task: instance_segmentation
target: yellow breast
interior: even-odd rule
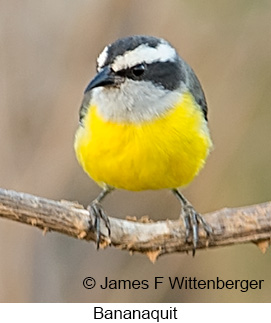
[[[151,189],[176,188],[186,185],[194,178],[203,166],[212,144],[206,122],[200,109],[190,94],[186,92],[179,103],[165,114],[150,121],[139,124],[126,123],[121,124],[103,120],[98,114],[96,106],[90,106],[84,121],[84,127],[80,126],[76,134],[75,149],[78,160],[88,175],[100,185],[107,184],[113,187],[135,191]]]

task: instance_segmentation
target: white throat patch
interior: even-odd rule
[[[141,81],[140,82],[127,79],[119,88],[104,88],[102,87],[94,88],[92,94],[92,103],[97,107],[99,115],[108,121],[124,123],[141,123],[146,121],[150,121],[162,115],[171,109],[181,98],[182,92],[180,88],[174,91],[165,90],[164,88],[159,88],[151,82]]]

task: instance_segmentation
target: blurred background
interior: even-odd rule
[[[57,200],[62,199],[77,201],[86,206],[101,190],[84,173],[77,163],[73,149],[74,134],[78,124],[78,112],[84,89],[94,75],[96,57],[105,45],[120,37],[135,34],[147,34],[166,38],[175,46],[180,54],[195,70],[204,88],[209,106],[209,123],[215,147],[203,171],[183,193],[201,213],[227,207],[243,206],[271,200],[271,143],[271,108],[271,2],[267,0],[259,1],[237,0],[232,1],[130,0],[57,0],[38,1],[1,0],[0,8],[0,187],[29,193]],[[87,243],[55,233],[48,233],[45,237],[39,229],[6,220],[0,220],[0,302],[269,302],[271,298],[271,264],[270,249],[264,256],[253,243],[197,252],[196,257],[184,254],[163,255],[154,265],[144,256],[110,248],[97,252],[94,243]],[[199,279],[264,279],[263,290],[240,291],[172,290],[165,283],[158,291],[152,288],[145,290],[85,290],[81,283],[86,276],[93,276],[101,285],[107,275],[110,279],[153,280],[155,276],[190,276]],[[180,210],[177,200],[167,191],[131,193],[119,191],[108,197],[104,205],[110,215],[119,217],[148,215],[154,219],[177,218]]]

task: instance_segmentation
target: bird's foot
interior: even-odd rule
[[[193,252],[192,253],[194,257],[195,253],[198,244],[199,238],[198,234],[199,226],[200,223],[203,227],[208,237],[214,232],[210,226],[200,214],[196,212],[192,205],[190,203],[186,203],[188,204],[183,205],[182,213],[181,214],[184,220],[185,228],[185,234],[186,242],[188,243],[190,236],[192,237],[193,248]]]
[[[100,228],[101,224],[101,220],[103,221],[108,231],[108,235],[110,238],[111,232],[109,219],[108,217],[103,209],[103,208],[100,202],[96,199],[95,200],[91,202],[91,204],[87,208],[91,216],[92,216],[95,218],[94,227],[96,231],[96,242],[97,250],[99,249],[100,243],[101,233]]]

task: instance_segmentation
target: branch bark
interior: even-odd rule
[[[96,241],[96,237],[95,230],[92,225],[95,221],[81,205],[67,201],[55,201],[23,193],[19,193],[11,190],[0,189],[0,217],[23,223],[37,227],[41,229],[46,233],[48,231],[55,231],[80,239]],[[101,222],[101,247],[106,247],[109,245],[133,252],[138,252],[146,254],[154,262],[157,257],[167,253],[182,252],[192,250],[192,245],[185,242],[185,228],[182,220],[169,220],[154,222],[143,218],[138,221],[121,219],[109,217],[111,228],[111,238],[108,237],[106,227]],[[271,202],[261,204],[237,208],[226,208],[210,213],[204,215],[204,217],[214,230],[214,233],[208,240],[203,229],[199,230],[199,249],[223,246],[227,245],[251,242],[256,243],[264,253],[270,244],[271,232]]]

